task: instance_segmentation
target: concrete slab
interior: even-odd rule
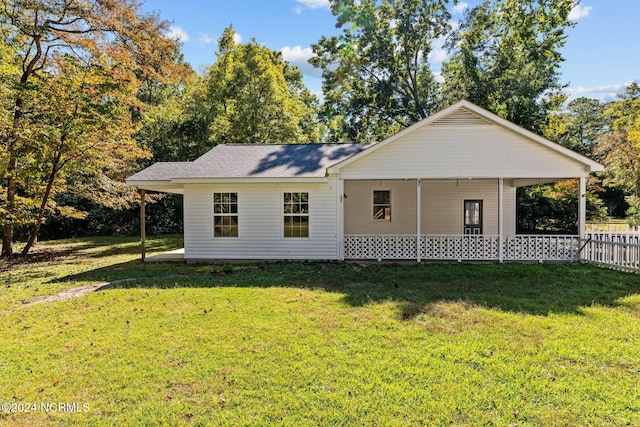
[[[184,256],[184,248],[156,255],[146,257],[145,262],[150,263],[171,262],[182,263],[185,261]]]

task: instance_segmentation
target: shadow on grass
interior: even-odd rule
[[[276,287],[318,289],[343,294],[345,303],[355,306],[391,301],[398,302],[404,319],[411,319],[435,303],[456,301],[506,311],[542,315],[553,313],[580,313],[582,307],[594,304],[605,306],[617,306],[620,298],[640,293],[640,276],[586,265],[538,264],[430,264],[408,265],[362,265],[340,262],[270,262],[241,265],[203,265],[143,264],[137,260],[63,278],[62,281],[79,280],[101,280],[108,281],[131,277],[139,280],[118,285],[113,288],[191,288],[236,287],[259,288]]]

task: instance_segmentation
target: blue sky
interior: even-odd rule
[[[335,19],[330,13],[327,0],[147,0],[144,6],[145,11],[157,11],[162,18],[171,22],[171,36],[182,40],[184,57],[197,70],[214,63],[218,39],[227,25],[232,25],[242,41],[248,41],[252,38],[272,49],[282,51],[284,58],[301,69],[305,77],[305,85],[315,92],[321,93],[320,72],[309,65],[306,61],[311,54],[310,45],[318,41],[323,34],[329,36],[339,33],[335,26]],[[640,24],[637,19],[640,14],[640,0],[583,0],[573,11],[572,17],[578,25],[568,31],[568,40],[562,51],[565,59],[561,67],[561,81],[569,85],[567,90],[572,98],[586,96],[609,101],[630,82],[636,80],[640,81]],[[431,56],[432,67],[436,73],[447,54],[437,48]],[[453,17],[453,21],[460,19],[465,6],[477,4],[478,0],[459,2]]]

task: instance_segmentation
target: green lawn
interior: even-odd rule
[[[230,266],[141,265],[134,239],[94,238],[40,244],[30,263],[0,261],[0,400],[11,408],[28,402],[31,412],[0,412],[0,425],[170,425],[267,425],[312,426],[322,425],[613,426],[640,425],[640,276],[583,265],[443,264],[368,266],[340,263],[271,263]],[[77,299],[29,306],[24,303],[68,288],[129,277],[139,279]],[[182,244],[177,236],[150,241],[153,251],[172,250]],[[61,402],[72,412],[43,410]]]

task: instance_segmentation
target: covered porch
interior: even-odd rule
[[[343,212],[342,259],[355,260],[475,261],[487,261],[574,262],[579,260],[580,240],[585,231],[586,196],[586,178],[580,176],[578,190],[578,235],[524,235],[516,233],[516,187],[555,181],[556,179],[539,180],[506,178],[412,179],[362,180],[348,180],[343,183]]]

